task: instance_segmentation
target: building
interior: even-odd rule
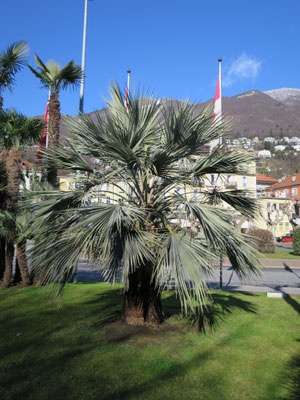
[[[271,231],[274,237],[279,237],[289,233],[293,230],[293,226],[290,221],[291,221],[294,212],[294,208],[291,199],[277,198],[276,197],[270,198],[259,198],[260,206],[260,211],[259,215],[253,222],[253,227],[258,229],[262,229]]]
[[[299,172],[289,176],[281,178],[278,182],[264,189],[265,195],[266,197],[285,198],[290,198],[293,202],[297,199],[300,200],[300,172]]]
[[[256,189],[258,193],[258,195],[261,195],[261,192],[266,188],[278,182],[278,180],[274,178],[272,178],[262,174],[260,174],[256,176]],[[262,194],[265,195],[265,193]]]

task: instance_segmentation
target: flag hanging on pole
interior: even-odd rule
[[[213,122],[218,123],[220,123],[222,118],[222,93],[221,88],[222,90],[221,83],[221,66],[222,58],[218,58],[219,66],[219,73],[216,90],[215,98],[214,103],[213,118]],[[218,138],[220,139],[215,139],[210,142],[210,151],[211,151],[217,146],[222,144],[222,137]]]
[[[131,71],[129,68],[127,71],[127,85],[125,95],[124,104],[126,110],[128,106],[129,87],[130,79],[130,75]]]
[[[40,141],[38,147],[37,154],[37,158],[40,160],[42,160],[43,156],[42,149],[43,148],[47,147],[48,138],[48,134],[49,116],[49,105],[50,95],[48,98],[45,114],[44,117],[44,123]]]
[[[216,91],[214,103],[213,120],[213,121],[221,119],[222,111],[221,97],[220,82],[220,75],[218,78]]]

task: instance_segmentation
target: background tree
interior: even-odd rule
[[[8,46],[6,50],[0,51],[0,111],[3,105],[3,100],[2,93],[6,90],[12,91],[13,87],[15,83],[15,76],[21,69],[25,65],[29,51],[27,43],[23,41],[19,41]]]
[[[5,90],[13,91],[12,90],[15,83],[15,75],[19,72],[26,62],[29,51],[27,43],[23,41],[19,41],[12,44],[2,51],[0,51],[0,111],[2,110],[3,104],[3,99],[2,95]],[[0,271],[4,269],[5,263],[5,252],[6,244],[4,238],[0,238]],[[1,278],[1,271],[0,276]]]
[[[49,116],[50,126],[48,142],[49,149],[50,148],[59,146],[59,134],[60,110],[59,93],[61,89],[65,89],[69,87],[75,87],[80,83],[81,75],[81,67],[75,64],[71,60],[63,69],[58,62],[51,60],[44,64],[40,58],[35,53],[35,59],[38,69],[36,70],[29,65],[28,66],[35,76],[41,81],[42,87],[48,88],[50,93],[49,110]],[[48,181],[53,187],[57,187],[58,184],[57,179],[57,170],[51,166],[48,171]]]
[[[0,225],[1,227],[6,217],[5,213],[6,214],[4,207],[4,203],[5,197],[4,195],[7,184],[7,176],[5,164],[1,159],[0,161]],[[6,245],[4,237],[0,232],[0,282],[2,279],[4,274],[5,268],[5,249]]]
[[[235,271],[240,276],[259,271],[256,252],[248,242],[248,238],[235,230],[231,223],[232,211],[211,205],[222,200],[247,217],[253,217],[256,211],[256,202],[254,198],[246,197],[244,191],[207,190],[204,182],[208,174],[228,174],[241,173],[241,165],[245,165],[253,159],[248,153],[234,152],[227,153],[220,147],[211,154],[199,156],[199,148],[222,135],[226,127],[225,123],[212,123],[212,116],[207,112],[197,116],[192,105],[185,103],[169,109],[153,100],[131,98],[126,110],[120,88],[115,85],[111,90],[112,100],[108,102],[109,115],[105,121],[100,118],[94,123],[87,115],[69,121],[70,138],[66,149],[48,150],[48,159],[57,167],[76,173],[74,189],[66,192],[60,191],[48,193],[44,200],[42,192],[37,196],[38,207],[34,213],[35,245],[31,254],[34,267],[39,274],[47,273],[46,281],[65,283],[75,269],[80,256],[84,254],[97,263],[106,279],[114,280],[122,265],[122,278],[125,284],[124,292],[123,319],[130,324],[156,324],[163,321],[163,312],[160,300],[161,291],[172,278],[184,311],[191,310],[196,313],[204,304],[206,293],[205,276],[213,272],[212,261],[218,259],[220,248],[226,252]],[[202,235],[196,236],[185,226],[193,223],[201,227]],[[98,159],[94,169],[86,160],[87,156]],[[199,201],[193,198],[194,188],[199,189]]]
[[[1,148],[0,159],[5,165],[7,176],[7,183],[5,192],[2,201],[2,206],[4,210],[14,216],[7,219],[4,225],[3,232],[7,226],[6,233],[1,235],[6,237],[6,246],[5,250],[6,258],[5,270],[2,285],[7,288],[10,284],[12,275],[12,264],[14,253],[14,244],[17,237],[16,229],[17,207],[19,199],[19,194],[21,179],[22,164],[21,149],[23,146],[32,144],[38,141],[43,127],[42,121],[35,119],[30,119],[13,109],[5,111],[0,111],[0,150]],[[21,251],[18,250],[18,254],[21,258]],[[24,243],[22,243],[22,248],[24,248]]]

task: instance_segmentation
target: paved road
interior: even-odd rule
[[[291,242],[287,242],[281,243],[283,242],[277,242],[276,245],[276,250],[293,250],[293,243]]]
[[[263,268],[263,273],[262,277],[252,277],[241,282],[233,270],[231,266],[226,265],[226,261],[223,270],[223,288],[226,290],[238,290],[259,292],[276,291],[280,291],[292,294],[300,294],[300,260],[275,260],[265,259],[263,263],[271,265]],[[103,278],[94,265],[82,260],[78,265],[77,282],[99,282],[103,281]],[[214,276],[206,278],[207,283],[210,288],[219,288],[219,270],[217,267]],[[271,267],[273,263],[275,267]]]

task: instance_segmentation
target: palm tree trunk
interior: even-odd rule
[[[16,245],[16,255],[21,275],[23,284],[25,286],[29,286],[30,284],[30,278],[28,270],[27,260],[26,253],[26,240],[23,240],[23,241],[17,244]]]
[[[4,109],[3,108],[3,98],[4,97],[0,96],[0,110]]]
[[[164,321],[159,289],[158,291],[153,282],[151,282],[152,266],[148,264],[137,269],[129,275],[129,288],[124,292],[123,315],[124,322],[130,325],[145,325],[156,326]]]
[[[14,253],[14,243],[10,241],[8,241],[6,247],[6,265],[3,278],[2,287],[7,288],[10,286],[12,277],[12,269]]]
[[[60,104],[58,96],[58,93],[52,93],[50,97],[49,106],[49,113],[50,127],[49,131],[48,144],[49,148],[58,147],[59,145],[59,132],[60,116],[61,118],[60,111]],[[54,188],[58,188],[57,170],[50,165],[48,168],[47,178],[50,185]]]
[[[4,238],[3,238],[1,239],[0,240],[0,282],[2,279],[4,274],[5,268],[5,254],[6,242]]]
[[[18,261],[16,258],[15,269],[14,277],[13,281],[13,285],[19,284],[20,283],[22,279],[19,266]]]
[[[12,148],[8,153],[6,160],[6,167],[8,175],[7,194],[6,205],[6,209],[10,211],[14,208],[18,200],[19,192],[20,181],[21,161],[21,155],[20,150],[16,148]]]

